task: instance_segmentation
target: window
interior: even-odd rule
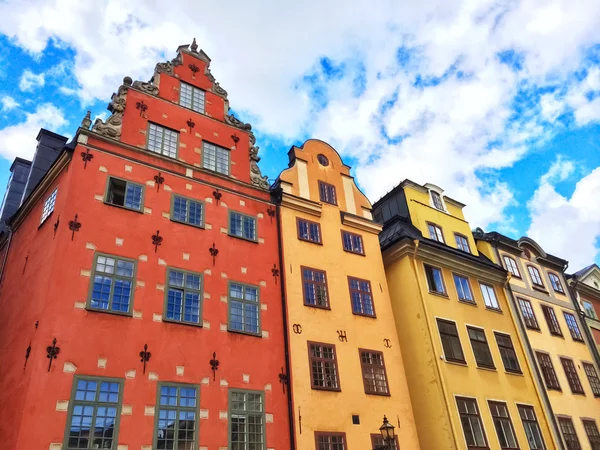
[[[553,308],[549,306],[541,304],[541,307],[549,329],[550,333],[557,336],[562,336],[562,332]]]
[[[487,449],[488,447],[487,441],[480,416],[476,400],[469,398],[456,397],[457,405],[466,442],[469,449]]]
[[[371,447],[372,449],[376,449],[387,448],[385,447],[386,443],[385,443],[381,434],[371,434]],[[399,448],[397,437],[395,435],[391,450],[398,450]]]
[[[51,215],[54,210],[57,195],[58,189],[57,187],[45,201],[43,207],[43,209],[40,221],[40,225],[45,222],[46,219]]]
[[[458,234],[455,233],[455,238],[456,244],[458,249],[463,251],[467,253],[470,253],[470,248],[468,240],[465,236]]]
[[[230,211],[229,216],[229,235],[240,237],[249,240],[256,241],[256,218],[254,217],[243,215],[236,212]]]
[[[565,293],[560,280],[559,276],[553,273],[548,274],[553,290],[562,294],[564,294]]]
[[[135,267],[135,261],[115,256],[100,254],[96,254],[95,262],[92,277],[92,285],[90,292],[88,303],[88,307],[92,309],[103,310],[115,313],[123,313],[127,314],[131,312]]]
[[[584,340],[574,315],[563,310],[564,317],[571,334],[573,340],[577,341],[584,342]]]
[[[560,385],[558,380],[551,360],[549,355],[545,353],[536,352],[536,354],[541,371],[546,384],[547,389],[552,390],[561,390]]]
[[[374,317],[375,315],[371,286],[369,281],[356,278],[348,277],[349,287],[353,313],[356,314],[370,316]]]
[[[159,383],[159,396],[156,409],[154,448],[161,449],[190,449],[197,447],[198,427],[199,390],[197,386],[193,385],[166,383]]]
[[[199,227],[202,227],[204,223],[204,206],[202,202],[197,201],[176,195],[172,195],[171,216],[171,220]]]
[[[389,395],[389,391],[387,378],[383,355],[383,353],[381,352],[370,350],[359,350],[365,392],[369,394]]]
[[[231,282],[229,284],[229,299],[228,303],[229,309],[229,330],[233,331],[259,335],[260,333],[259,300],[259,289],[258,287]]]
[[[489,406],[500,445],[501,449],[517,449],[519,448],[509,412],[508,411],[506,403],[500,402],[488,401]]]
[[[342,231],[343,248],[346,251],[358,254],[364,255],[364,250],[362,236],[360,235],[344,231]]]
[[[456,325],[454,322],[449,321],[437,318],[437,322],[445,358],[446,361],[466,363],[462,349]]]
[[[334,390],[340,391],[337,363],[337,359],[334,345],[320,343],[308,342],[311,384],[313,389]]]
[[[600,380],[595,369],[594,365],[590,363],[583,362],[582,364],[585,372],[591,387],[591,389],[595,397],[600,397]]]
[[[491,309],[500,310],[499,304],[493,286],[484,283],[480,283],[481,290],[484,301],[486,307]]]
[[[167,279],[165,319],[184,323],[201,324],[202,312],[202,275],[181,270],[175,269],[167,269]]]
[[[230,151],[227,149],[207,142],[203,142],[203,152],[202,156],[203,162],[203,168],[226,175],[230,175]]]
[[[544,287],[539,270],[535,267],[531,265],[527,266],[532,282],[535,286],[542,287]]]
[[[446,295],[445,286],[444,287],[443,277],[441,269],[425,265],[425,271],[430,293],[431,292]]]
[[[298,239],[320,244],[321,242],[321,235],[320,224],[315,222],[308,221],[304,219],[297,218]]]
[[[512,258],[508,256],[504,256],[503,258],[505,263],[506,268],[512,275],[516,277],[521,278],[520,273],[518,269],[516,261]]]
[[[597,316],[594,308],[591,302],[590,302],[583,300],[582,302],[586,316],[591,317],[589,318],[597,319]]]
[[[428,229],[430,237],[430,239],[435,240],[442,243],[445,243],[442,230],[438,225],[430,223],[428,223]]]
[[[320,200],[323,202],[328,203],[333,205],[337,205],[336,191],[335,186],[321,181],[319,181],[318,184],[319,188]]]
[[[472,303],[475,303],[472,292],[470,286],[468,278],[455,274],[453,276],[459,300]]]
[[[256,450],[264,450],[266,446],[265,441],[264,396],[262,392],[258,391],[244,391],[231,389],[229,392],[229,422],[230,448],[241,450],[249,449]]]
[[[520,417],[522,422],[529,446],[529,450],[544,450],[545,448],[542,436],[533,407],[524,405],[517,405]]]
[[[572,359],[565,358],[560,357],[560,360],[562,365],[572,393],[577,394],[585,394],[582,386],[575,366]]]
[[[506,371],[514,373],[522,373],[520,367],[516,353],[510,336],[506,334],[495,332],[496,340],[503,363]]]
[[[325,156],[326,155],[320,154],[316,156],[319,163],[320,164],[325,167],[326,167],[329,165],[329,161],[327,157]]]
[[[119,418],[121,413],[122,392],[123,384],[122,380],[106,378],[94,378],[75,376],[69,409],[68,426],[66,432],[66,444],[65,449],[85,449],[116,448],[116,441],[118,437]]]
[[[477,328],[467,326],[468,333],[476,362],[479,367],[483,367],[495,369],[495,367],[489,346],[485,334],[484,330]]]
[[[346,450],[346,440],[345,433],[335,433],[319,432],[315,432],[316,450]]]
[[[177,132],[149,122],[149,131],[147,147],[150,151],[173,158],[177,158],[178,138],[178,134]]]
[[[302,267],[303,295],[304,301],[304,305],[322,308],[329,309],[327,282],[326,273],[323,271],[306,267]]]
[[[430,191],[431,199],[434,207],[439,210],[444,211],[444,208],[441,196],[438,192],[434,191]]]
[[[582,420],[586,434],[590,443],[592,450],[600,450],[600,433],[596,424],[595,420]]]
[[[522,316],[526,326],[528,329],[539,330],[540,328],[532,308],[532,306],[529,300],[518,298],[518,301]]]
[[[578,438],[571,418],[559,417],[558,419],[559,425],[563,435],[567,450],[581,450],[581,446]]]
[[[200,113],[205,113],[205,92],[202,90],[188,84],[182,82],[180,86],[180,105],[184,107],[188,108]]]
[[[108,186],[105,201],[110,204],[141,212],[143,203],[143,186],[138,184],[115,178],[109,177],[108,182]]]

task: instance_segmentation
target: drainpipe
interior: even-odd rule
[[[582,311],[578,300],[578,294],[576,288],[580,281],[578,277],[575,274],[573,277],[575,281],[572,287],[568,286],[569,291],[573,298],[572,299],[579,316],[582,318],[583,324],[584,332],[588,340],[588,344],[594,357],[597,365],[600,369],[600,353],[597,348],[595,344],[595,340],[587,324],[586,316],[584,311]]]
[[[287,314],[287,304],[285,288],[285,269],[283,255],[282,230],[282,224],[280,202],[278,200],[276,205],[277,217],[278,239],[279,264],[280,270],[280,284],[282,303],[283,329],[285,356],[286,372],[288,380],[287,386],[288,408],[288,415],[290,438],[290,450],[296,450],[295,439],[295,421],[293,409],[292,394],[292,382],[288,334],[289,328]]]
[[[5,269],[12,241],[13,236],[13,232],[11,227],[7,225],[7,230],[9,234],[6,252],[5,252],[0,273],[0,284],[1,286],[4,277]]]
[[[420,242],[418,239],[413,240],[415,247],[412,257],[412,265],[415,278],[416,279],[420,297],[422,301],[425,319],[430,340],[431,343],[435,342],[434,337],[429,320],[429,313],[427,307],[426,300],[423,295],[423,292],[416,264],[416,256]],[[442,388],[444,402],[452,431],[455,444],[455,449],[460,449],[461,447],[458,441],[458,435],[455,427],[454,422],[451,418],[452,414],[448,400],[447,388],[442,373],[439,359],[435,357],[436,362],[435,366],[437,370],[437,374]]]
[[[511,301],[508,303],[512,308],[512,315],[513,325],[518,329],[524,343],[526,352],[531,362],[528,366],[530,375],[536,385],[540,387],[536,391],[540,402],[549,413],[544,415],[550,418],[552,425],[550,428],[555,441],[561,450],[565,450],[561,437],[560,429],[552,408],[545,386],[542,375],[536,362],[535,354],[531,346],[522,318],[518,312],[519,310],[516,300],[510,285],[510,274],[505,283],[505,289],[508,293]],[[495,245],[494,248],[498,261],[501,261],[500,253]],[[532,371],[536,372],[534,377]]]

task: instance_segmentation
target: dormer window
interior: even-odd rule
[[[192,109],[192,110],[203,114],[205,111],[205,92],[202,90],[188,84],[182,82],[180,88],[180,105],[187,108]]]
[[[432,203],[435,208],[441,211],[445,211],[441,195],[437,192],[432,190],[430,190],[430,194]]]
[[[432,223],[428,223],[428,229],[430,237],[430,239],[432,239],[442,243],[445,243],[442,230],[438,225]]]

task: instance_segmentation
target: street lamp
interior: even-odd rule
[[[391,424],[389,422],[386,416],[384,414],[383,423],[379,429],[386,449],[393,449],[394,442],[395,436],[395,427]]]

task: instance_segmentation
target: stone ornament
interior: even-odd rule
[[[159,88],[150,82],[134,81],[132,87],[150,95],[155,96],[157,96],[159,92]]]
[[[108,106],[108,109],[112,114],[105,122],[98,118],[95,122],[92,130],[101,135],[116,139],[121,137],[123,116],[125,109],[127,91],[132,85],[132,79],[129,77],[125,77],[122,84],[119,88],[117,93],[112,95],[111,101]]]

